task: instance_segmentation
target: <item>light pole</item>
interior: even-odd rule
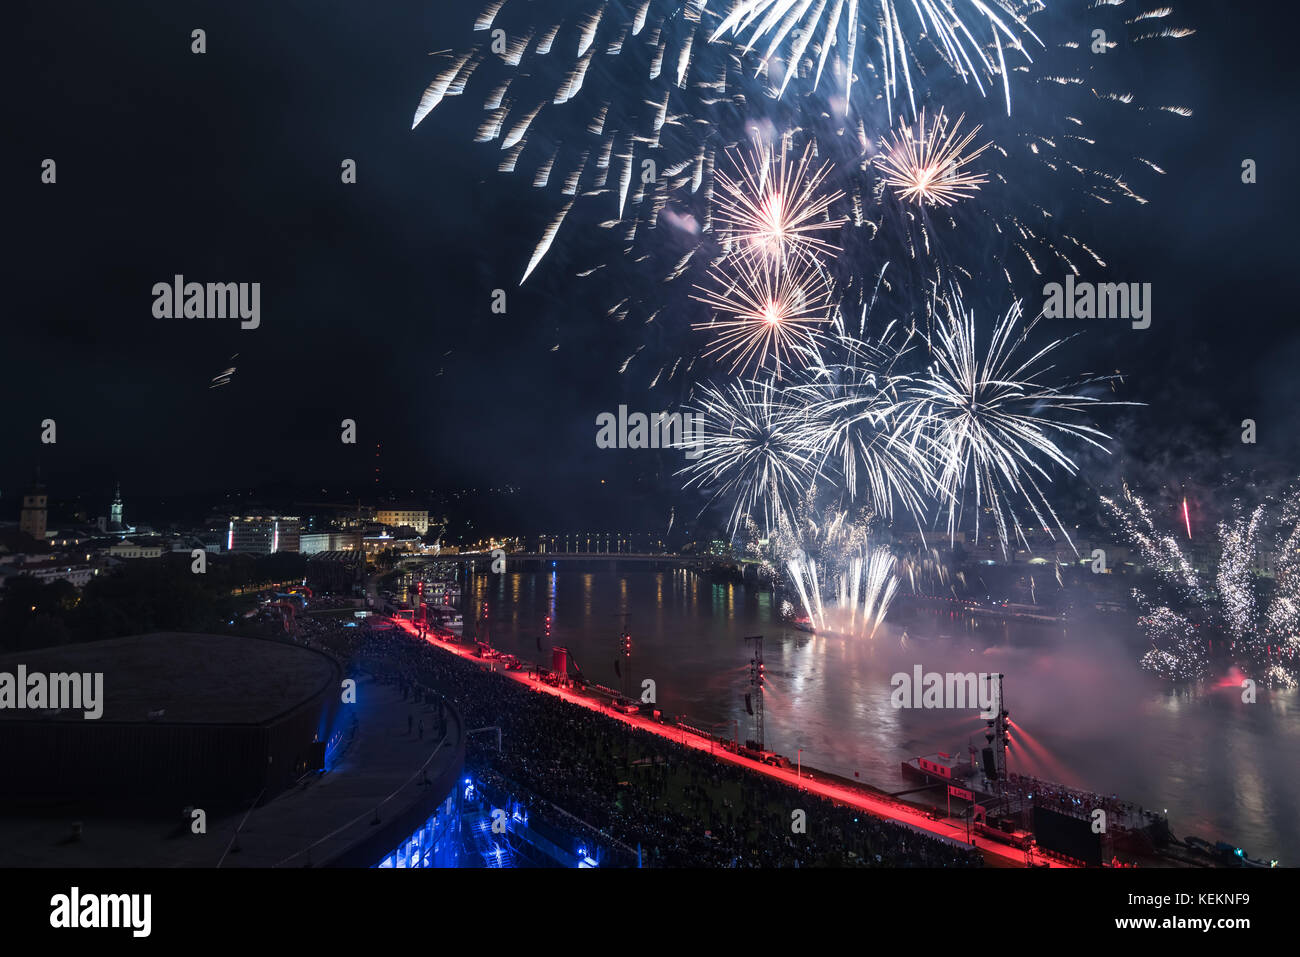
[[[802,748],[797,748],[797,780],[801,780],[801,758]]]

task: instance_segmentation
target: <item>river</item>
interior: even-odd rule
[[[1139,669],[1133,639],[1108,616],[1067,626],[986,619],[897,605],[872,641],[812,636],[784,625],[768,589],[710,582],[685,570],[586,571],[570,569],[478,575],[472,581],[473,609],[488,602],[491,643],[506,653],[549,664],[549,656],[537,650],[547,614],[552,618],[553,644],[565,647],[590,681],[621,688],[613,669],[625,620],[633,642],[631,675],[638,697],[644,679],[654,680],[659,708],[730,736],[738,725],[742,740],[753,737],[753,720],[746,711],[752,649],[744,637],[762,634],[765,669],[765,747],[805,763],[894,792],[906,787],[899,764],[911,756],[938,751],[965,754],[969,743],[983,747],[984,723],[976,712],[892,708],[890,676],[921,666],[927,672],[1003,672],[1005,703],[1015,726],[1009,768],[1166,810],[1175,834],[1233,841],[1254,856],[1277,858],[1284,865],[1300,865],[1300,695],[1259,691],[1257,703],[1245,704],[1234,682],[1171,689]]]

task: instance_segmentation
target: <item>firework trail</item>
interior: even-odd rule
[[[739,0],[711,37],[712,41],[729,34],[744,42],[747,54],[761,41],[767,42],[759,64],[768,69],[787,39],[791,41],[778,94],[783,94],[792,77],[806,73],[799,68],[811,44],[817,60],[811,86],[818,88],[832,48],[844,51],[842,59],[832,62],[833,71],[839,78],[845,114],[849,110],[858,52],[868,47],[871,27],[878,28],[873,46],[879,50],[883,73],[883,91],[889,104],[898,94],[900,81],[915,112],[914,69],[918,80],[924,74],[911,38],[918,32],[963,82],[973,82],[980,91],[1000,77],[1008,113],[1012,101],[1003,46],[1032,63],[1021,37],[1043,45],[1009,0],[914,0],[910,3],[889,0]]]
[[[883,622],[900,581],[894,573],[896,559],[887,549],[878,548],[865,560],[859,557],[853,559],[851,576],[841,582],[839,607],[850,611],[849,629],[852,634],[861,634],[869,639],[874,638],[879,625]]]
[[[765,552],[775,558],[778,568],[783,561],[787,579],[796,589],[804,615],[818,632],[872,639],[886,614],[901,580],[895,573],[896,559],[887,548],[871,546],[871,527],[875,517],[869,509],[850,510],[833,507],[818,509],[816,487],[809,489],[792,513],[781,514],[776,528],[767,535]],[[752,542],[761,532],[749,528]],[[836,596],[828,603],[826,595]]]
[[[858,554],[849,560],[847,569],[836,584],[839,600],[828,606],[822,600],[823,583],[819,579],[817,562],[811,558],[793,558],[786,564],[790,579],[799,595],[804,613],[819,633],[873,639],[891,604],[899,583],[894,571],[896,559],[887,548],[875,548],[865,558]]]

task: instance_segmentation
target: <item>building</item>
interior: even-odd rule
[[[115,489],[115,496],[110,511],[110,524],[120,529],[123,525],[123,504],[120,491],[120,482]]]
[[[25,575],[35,579],[42,584],[49,584],[58,580],[65,580],[78,589],[83,587],[99,573],[91,563],[56,557],[48,561],[24,562],[0,565],[0,587],[3,587],[7,579],[19,575]]]
[[[177,810],[201,796],[205,809],[247,809],[256,798],[268,799],[295,783],[312,765],[313,742],[326,740],[340,705],[338,689],[342,676],[338,664],[320,651],[254,638],[168,633],[49,648],[0,658],[0,669],[11,674],[21,662],[33,673],[101,674],[103,721],[87,720],[75,708],[55,715],[11,708],[0,712],[0,755],[27,770],[21,783],[8,781],[2,802],[76,801],[87,810],[115,807]]]
[[[116,535],[120,537],[137,532],[136,528],[126,525],[124,521],[124,507],[121,495],[119,483],[115,488],[114,499],[110,507],[109,517],[99,516],[96,523],[99,531],[106,534]]]
[[[225,551],[257,554],[271,554],[281,552],[299,553],[300,549],[300,526],[298,517],[270,515],[266,516],[232,516],[229,521]]]
[[[38,484],[33,486],[31,490],[24,495],[20,517],[20,530],[40,542],[44,542],[47,528],[47,494],[43,485]]]
[[[413,528],[422,536],[428,533],[429,517],[428,509],[401,507],[381,507],[375,511],[375,520],[381,524],[395,528],[404,526]]]
[[[355,550],[357,537],[355,532],[333,530],[329,531],[304,532],[300,534],[300,550],[302,554],[313,555],[329,552],[335,552]]]
[[[121,559],[151,559],[160,557],[163,551],[162,545],[156,542],[142,543],[135,542],[130,539],[124,539],[109,548],[108,553],[110,557]]]
[[[68,530],[60,530],[52,532],[47,532],[48,537],[47,542],[51,548],[75,548],[86,544],[91,541],[92,535],[88,530],[75,528]]]
[[[489,815],[488,801],[464,802],[465,725],[454,705],[442,700],[422,720],[440,722],[422,742],[382,732],[408,716],[410,704],[396,688],[367,677],[355,704],[340,699],[342,672],[333,657],[289,643],[242,637],[166,633],[55,647],[0,658],[0,672],[102,676],[97,684],[67,683],[81,692],[65,711],[0,708],[0,759],[25,772],[0,790],[0,867],[112,867],[273,868],[456,866],[460,861],[462,802]],[[190,837],[196,809],[203,811],[210,840]]]

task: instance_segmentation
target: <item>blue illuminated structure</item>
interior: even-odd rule
[[[562,867],[593,868],[600,867],[605,850],[586,839],[553,825],[531,820],[528,808],[497,788],[466,776],[458,780],[434,814],[375,866],[383,868],[461,867],[470,868]]]
[[[375,866],[382,868],[454,868],[462,866],[461,817],[462,806],[460,788],[454,788],[430,818]]]

